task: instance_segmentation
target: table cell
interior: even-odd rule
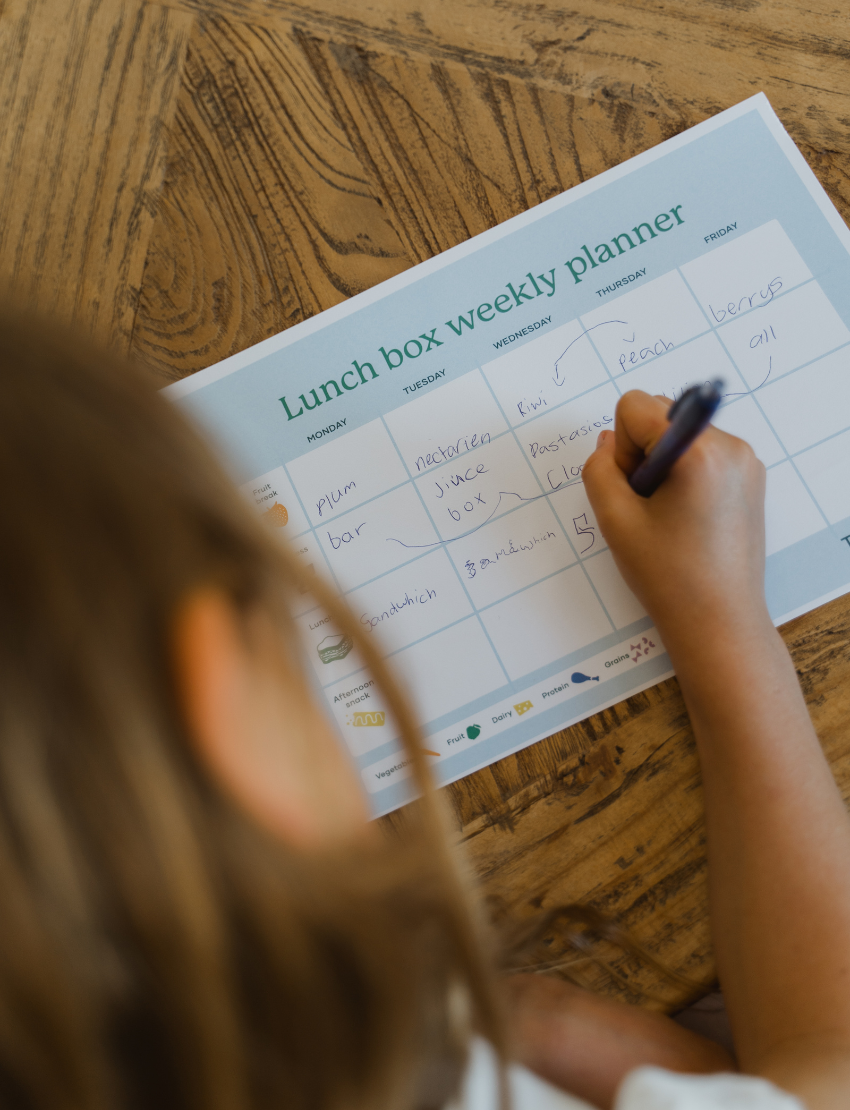
[[[796,456],[794,461],[805,483],[830,522],[835,524],[850,516],[850,430],[828,440]]]
[[[640,389],[652,394],[660,394],[675,400],[692,385],[719,379],[724,381],[726,391],[733,394],[746,392],[748,388],[735,368],[716,335],[712,333],[707,333],[677,348],[620,378],[617,384],[621,390]]]
[[[709,329],[703,313],[677,271],[672,271],[604,304],[581,318],[605,364],[616,380],[663,355]]]
[[[366,668],[324,689],[324,696],[346,744],[353,755],[360,756],[399,738],[399,730],[383,693]]]
[[[600,431],[614,426],[615,410],[619,395],[615,387],[609,382],[576,400],[544,414],[516,432],[523,450],[544,489],[547,493],[579,480],[584,462],[593,451]]]
[[[718,333],[751,389],[756,389],[850,341],[850,332],[816,282],[810,282],[764,307],[755,316],[749,315],[723,326]]]
[[[474,370],[396,409],[385,416],[386,423],[411,474],[417,476],[446,462],[459,460],[508,429],[507,424],[479,370]]]
[[[611,624],[579,565],[550,577],[484,611],[481,616],[495,648],[512,679],[516,680],[544,666],[550,665],[576,650],[610,633]]]
[[[309,528],[309,522],[282,465],[242,485],[239,489],[255,507],[265,521],[282,537],[290,538],[301,534]]]
[[[302,644],[305,655],[313,667],[321,685],[340,680],[363,669],[364,663],[362,656],[356,650],[352,639],[339,631],[327,614],[317,607],[313,610],[295,619],[295,626]]]
[[[756,403],[754,396],[749,395],[737,399],[721,407],[713,420],[716,427],[749,443],[757,456],[764,465],[770,467],[785,458],[785,452]]]
[[[769,383],[755,394],[767,418],[789,454],[793,454],[850,427],[850,347],[845,347],[794,373],[789,374],[774,383]]]
[[[309,532],[292,541],[291,547],[311,572],[326,578],[330,577],[326,560],[319,544],[312,533]],[[295,617],[308,612],[317,605],[310,591],[306,589],[302,592],[294,593],[290,602],[290,609]]]
[[[448,544],[448,551],[475,605],[480,608],[523,588],[575,562],[575,557],[551,508],[543,496],[535,501],[489,524],[470,535]]]
[[[473,617],[395,654],[389,662],[413,697],[413,705],[418,719],[424,726],[470,703],[493,693],[506,685],[505,674],[478,619]]]
[[[300,495],[313,525],[318,526],[407,480],[407,475],[402,462],[382,422],[376,419],[288,463],[289,474]]]
[[[516,426],[548,408],[552,408],[608,380],[608,376],[581,323],[575,319],[483,365],[482,370],[512,424]]]
[[[316,533],[330,565],[344,589],[351,589],[380,576],[438,545],[439,540],[412,483],[408,483],[317,529]]]
[[[766,552],[768,556],[825,528],[825,521],[790,462],[784,462],[767,471],[765,502],[766,530]]]
[[[608,550],[596,557],[586,560],[584,567],[613,623],[620,630],[647,615],[641,604],[626,584],[617,568],[612,555]]]
[[[472,607],[444,550],[439,549],[422,558],[418,559],[347,595],[347,601],[355,614],[365,635],[376,637],[385,654],[407,646],[472,613]]]
[[[714,326],[769,304],[776,295],[810,279],[812,275],[777,220],[772,220],[679,267],[691,288]]]
[[[550,495],[549,501],[577,552],[582,557],[604,550],[607,546],[589,502],[583,483],[579,481],[575,484],[564,488]]]
[[[512,434],[507,433],[476,451],[474,455],[442,466],[417,479],[416,484],[443,539],[452,539],[468,533],[516,507],[523,500],[538,496],[540,492],[537,481]]]

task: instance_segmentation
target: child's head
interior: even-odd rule
[[[140,372],[39,326],[0,318],[0,948],[0,1103],[14,1108],[179,1107],[229,1110],[271,1106],[441,1106],[458,1077],[471,1015],[485,1034],[497,1037],[484,975],[453,874],[427,820],[410,843],[389,845],[364,831],[366,811],[355,774],[308,693],[285,603],[299,572],[240,500],[200,442]]]

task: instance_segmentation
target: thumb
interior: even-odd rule
[[[633,390],[624,394],[617,403],[614,442],[613,450],[616,463],[625,474],[631,474],[645,457],[650,452],[669,426],[667,413],[671,403],[668,399],[650,395],[640,390]]]

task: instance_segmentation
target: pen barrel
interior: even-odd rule
[[[668,428],[650,455],[643,460],[629,478],[629,483],[634,492],[644,497],[650,497],[666,477],[672,467],[709,422],[705,420],[690,430],[685,438],[675,427]]]
[[[671,408],[667,417],[672,421],[658,442],[629,478],[629,484],[636,493],[644,497],[650,497],[663,481],[676,461],[681,457],[710,422],[722,399],[722,380],[689,389]]]

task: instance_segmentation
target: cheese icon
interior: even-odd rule
[[[355,711],[353,715],[353,727],[368,727],[383,726],[385,723],[385,711]]]

